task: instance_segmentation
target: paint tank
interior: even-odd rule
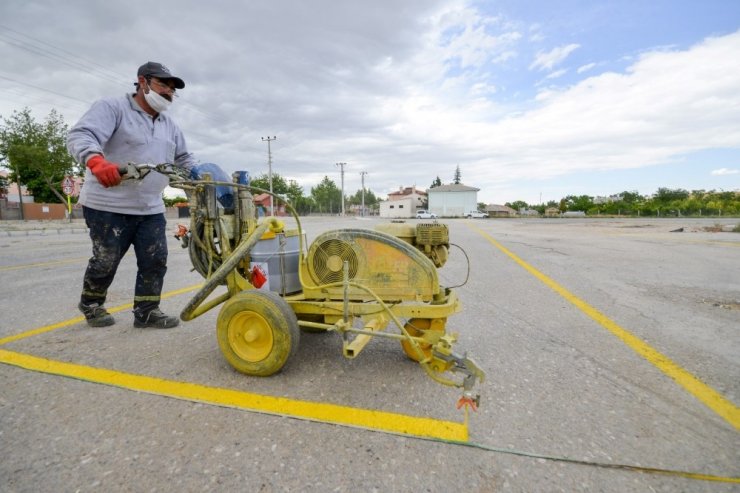
[[[300,284],[298,271],[299,267],[300,239],[297,230],[288,230],[282,233],[266,232],[252,249],[251,253],[250,270],[256,265],[260,267],[267,277],[267,282],[259,288],[272,291],[284,295],[298,292],[302,289]],[[303,238],[304,245],[306,240],[305,232]]]

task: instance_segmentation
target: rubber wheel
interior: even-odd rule
[[[277,294],[270,291],[251,290],[239,293],[224,303],[217,320],[217,339],[225,359],[239,372],[255,376],[269,376],[279,371],[296,351],[299,343],[300,333],[295,314],[287,303]]]
[[[429,330],[441,332],[441,336],[445,333],[446,318],[430,319],[412,318],[403,326],[411,336],[421,336]],[[406,340],[402,340],[401,344],[405,353],[411,360],[419,362],[420,358],[412,343]],[[432,345],[428,343],[419,343],[420,349],[427,359],[432,354]]]

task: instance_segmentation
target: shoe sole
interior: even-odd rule
[[[106,318],[101,320],[87,320],[87,322],[88,326],[97,328],[110,326],[115,324],[115,320],[111,317],[110,318]]]

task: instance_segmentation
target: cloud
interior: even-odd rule
[[[561,77],[567,73],[567,69],[560,69],[549,73],[546,77],[546,79],[553,79]]]
[[[438,147],[440,156],[454,155],[461,162],[466,177],[473,177],[477,187],[495,186],[501,182],[519,179],[536,180],[584,171],[637,168],[668,162],[688,153],[714,148],[740,149],[740,92],[740,68],[723,63],[740,50],[740,31],[730,35],[708,39],[685,50],[646,52],[624,72],[610,72],[591,77],[560,90],[549,88],[540,93],[535,107],[525,112],[497,113],[495,103],[477,107],[463,101],[446,101],[429,95],[399,102],[398,127],[411,140],[429,142],[429,148]]]
[[[590,70],[596,66],[596,63],[590,63],[579,67],[577,70],[577,73],[580,74],[586,72]]]
[[[531,184],[543,179],[598,170],[637,168],[664,163],[704,149],[740,149],[740,65],[726,62],[740,53],[740,32],[706,39],[686,49],[668,48],[641,52],[624,70],[592,74],[592,63],[563,74],[561,65],[580,45],[554,40],[555,49],[538,53],[531,64],[527,58],[530,37],[551,31],[478,10],[463,0],[378,0],[372,3],[294,2],[287,9],[282,2],[229,2],[212,15],[191,0],[160,0],[152,11],[166,14],[167,22],[140,14],[143,0],[97,8],[81,0],[69,0],[63,8],[48,0],[33,2],[0,2],[0,19],[31,38],[13,34],[21,41],[43,40],[64,49],[64,53],[36,44],[36,53],[0,42],[1,75],[54,91],[44,92],[0,78],[0,116],[29,104],[40,119],[54,106],[73,124],[94,99],[130,91],[137,66],[149,59],[162,61],[188,83],[172,112],[184,131],[191,149],[200,160],[220,163],[228,172],[244,168],[254,175],[267,172],[267,147],[260,137],[278,135],[272,145],[273,172],[300,182],[306,192],[326,175],[338,179],[335,162],[347,162],[346,189],[360,188],[360,171],[368,171],[366,185],[380,194],[403,185],[427,186],[436,175],[449,182],[459,162],[464,181],[481,189],[481,201],[489,190],[504,190],[517,179]],[[546,87],[520,78],[528,70],[545,73]],[[34,22],[39,18],[55,18],[53,25]],[[514,98],[514,91],[532,95]]]
[[[711,175],[716,176],[720,176],[731,175],[740,174],[740,169],[735,169],[722,168],[714,170],[711,171]]]
[[[561,46],[554,48],[548,52],[538,52],[534,60],[529,67],[530,70],[534,69],[543,70],[552,70],[557,65],[564,61],[573,51],[581,46],[578,44],[570,44]]]

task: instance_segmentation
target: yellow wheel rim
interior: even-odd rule
[[[272,351],[274,342],[272,329],[264,317],[254,312],[240,312],[231,318],[228,324],[228,340],[231,348],[242,360],[250,362],[258,362],[267,358]]]

